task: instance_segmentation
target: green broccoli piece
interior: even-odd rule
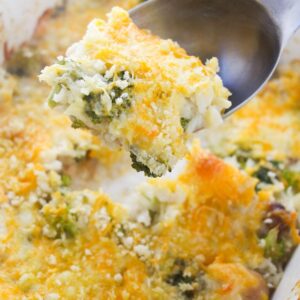
[[[85,112],[90,119],[94,124],[99,124],[105,121],[109,121],[120,116],[122,112],[126,111],[130,108],[132,103],[131,89],[131,85],[124,90],[117,87],[113,87],[112,89],[108,91],[112,100],[112,109],[108,112],[104,110],[102,103],[102,98],[105,94],[103,92],[97,93],[92,93],[88,95],[83,97],[85,104]],[[122,103],[117,105],[117,99],[122,99]]]
[[[240,148],[239,149],[235,151],[230,154],[231,156],[235,156],[241,168],[244,169],[246,166],[247,161],[250,159],[254,161],[256,161],[257,160],[253,157],[250,149]],[[224,158],[227,156],[221,155],[223,159]]]
[[[56,230],[56,234],[55,239],[59,239],[64,237],[68,239],[71,239],[75,237],[78,230],[76,224],[77,220],[77,216],[72,214],[66,213],[65,215],[48,219],[48,221],[51,227],[52,227]]]
[[[273,160],[268,161],[270,162],[275,169],[279,170],[281,168],[282,162],[281,161]]]
[[[74,116],[70,116],[70,118],[72,122],[72,127],[75,129],[81,128],[84,129],[88,128],[83,121],[82,121]]]
[[[49,213],[44,215],[45,219],[47,223],[55,232],[55,236],[50,237],[56,239],[61,239],[63,238],[70,239],[74,238],[79,230],[77,222],[78,222],[78,215],[74,213],[72,213],[70,209],[71,208],[68,204],[67,207],[61,212],[57,215],[56,213]]]
[[[149,177],[153,177],[154,178],[158,177],[158,175],[154,174],[150,171],[150,168],[137,160],[137,158],[136,154],[131,151],[130,150],[130,155],[132,163],[132,167],[138,172],[144,172],[145,176]]]
[[[293,188],[295,192],[299,192],[300,190],[300,174],[296,172],[292,171],[288,169],[284,169],[286,170],[283,170],[282,175],[283,178],[286,182],[288,186]]]
[[[190,121],[189,119],[185,118],[181,118],[180,121],[181,125],[184,130],[185,132]]]
[[[265,256],[271,258],[273,262],[280,262],[284,257],[286,253],[286,246],[284,240],[279,238],[279,230],[278,228],[274,228],[270,230],[265,238],[265,247],[264,252],[265,250]]]
[[[98,124],[102,122],[105,118],[102,114],[101,116],[95,113],[95,107],[101,103],[100,98],[101,100],[101,94],[93,94],[93,93],[83,97],[83,99],[85,102],[85,112],[86,114],[94,124]]]
[[[57,106],[59,104],[53,100],[54,96],[54,95],[58,94],[61,90],[62,89],[62,85],[61,84],[57,84],[52,90],[48,98],[48,104],[50,108],[53,108]]]
[[[260,180],[260,181],[268,184],[272,184],[273,183],[271,178],[270,178],[269,174],[268,174],[271,170],[265,167],[261,166],[253,175],[254,176]]]
[[[61,177],[62,186],[65,187],[67,187],[71,185],[72,180],[70,176],[65,174],[62,174]]]
[[[63,236],[64,236],[69,239],[74,238],[77,232],[77,229],[74,221],[70,219],[66,218],[60,218],[62,219],[57,219],[56,222],[57,237],[60,238]]]

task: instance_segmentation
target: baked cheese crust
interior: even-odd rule
[[[35,79],[40,67],[47,64],[70,44],[79,38],[88,21],[93,17],[102,16],[111,9],[112,1],[76,1],[62,14],[63,6],[49,19],[40,36],[14,56],[7,64],[8,72],[0,70],[0,299],[56,300],[131,299],[213,299],[252,299],[259,300],[270,299],[272,292],[279,282],[286,264],[299,241],[297,225],[300,206],[300,181],[298,139],[300,77],[298,64],[294,64],[269,83],[262,93],[246,107],[235,114],[216,132],[212,131],[205,142],[220,158],[199,146],[197,141],[180,164],[184,164],[176,177],[151,179],[137,186],[131,182],[129,187],[134,189],[133,194],[126,191],[118,198],[109,196],[98,188],[105,188],[109,181],[119,185],[122,178],[130,175],[130,160],[125,152],[108,149],[100,139],[88,130],[73,129],[69,117],[43,106],[49,90]],[[129,2],[115,0],[115,4],[130,7]]]

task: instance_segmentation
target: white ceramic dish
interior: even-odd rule
[[[4,61],[6,55],[18,47],[31,38],[40,19],[43,14],[49,9],[55,6],[61,0],[1,0],[0,3],[0,64]]]
[[[50,8],[56,4],[61,0],[4,0],[0,0],[0,65],[5,57],[5,52],[15,49],[21,45],[27,40],[31,38],[41,16]],[[300,281],[300,246],[295,252],[290,262],[287,267],[283,278],[272,300],[293,300],[299,299],[300,295],[296,295],[293,289],[298,281]],[[119,182],[106,182],[104,190],[109,193],[113,199],[118,199],[120,195],[128,194],[128,186],[134,186],[139,182],[144,181],[143,177],[133,172],[132,174],[126,174],[126,177],[120,178]],[[295,59],[300,59],[300,30],[289,43],[281,60],[279,68],[285,66],[291,61]],[[171,176],[176,175],[176,170],[175,171]],[[180,166],[176,168],[178,170]]]

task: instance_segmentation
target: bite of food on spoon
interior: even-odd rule
[[[165,40],[153,35],[149,31],[141,30],[132,22],[127,12],[115,7],[109,15],[107,22],[97,19],[91,22],[83,39],[69,48],[65,57],[59,57],[55,64],[43,70],[40,79],[48,83],[53,89],[49,97],[49,106],[60,108],[70,117],[73,127],[90,129],[110,146],[125,147],[130,153],[133,168],[151,177],[161,176],[172,169],[178,160],[186,154],[186,144],[191,134],[198,129],[220,124],[222,120],[222,113],[230,107],[230,92],[223,86],[221,78],[216,74],[219,70],[217,58],[212,58],[203,64],[198,57],[190,56],[176,43],[170,40]]]

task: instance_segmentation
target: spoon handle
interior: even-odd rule
[[[273,18],[275,19],[282,34],[283,44],[285,44],[292,35],[300,26],[300,0],[262,0],[261,3],[266,7]]]

